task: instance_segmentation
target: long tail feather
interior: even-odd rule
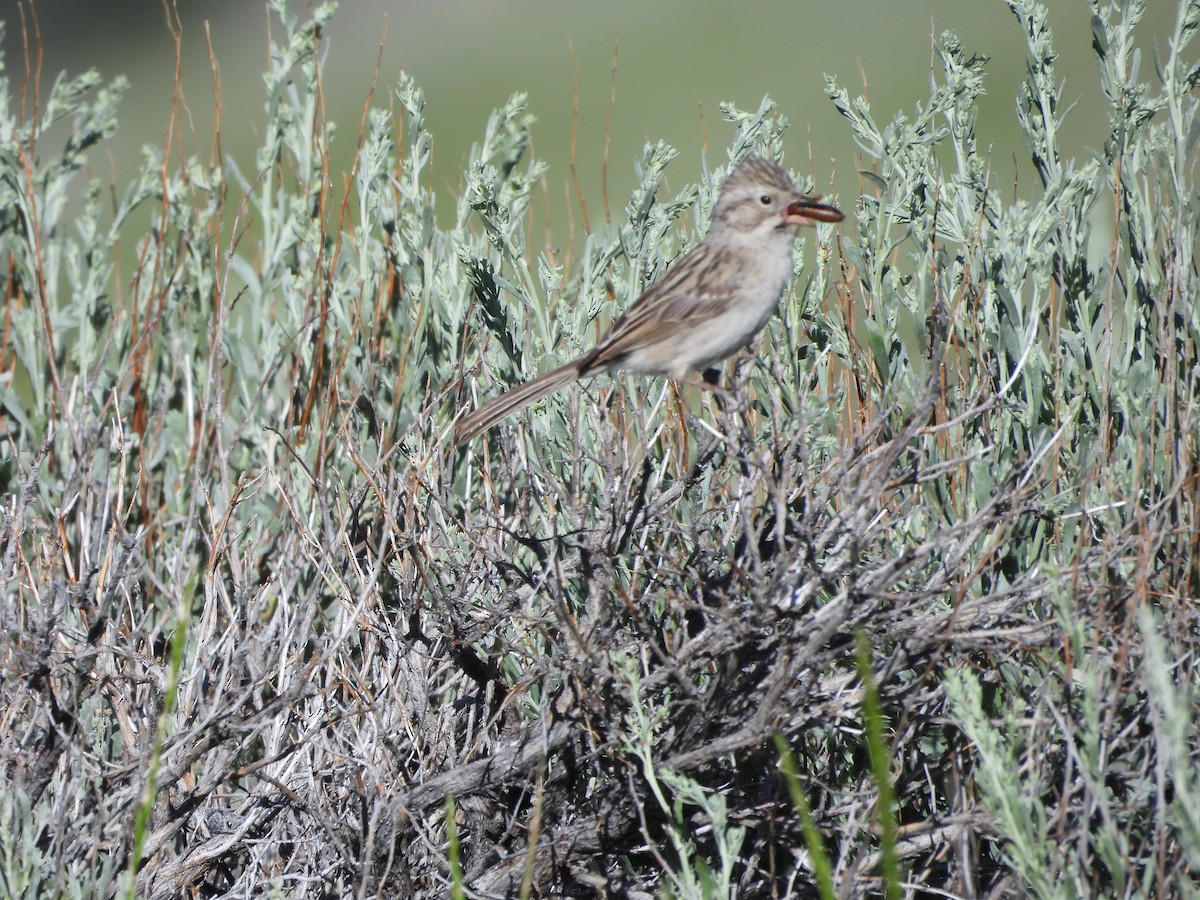
[[[461,446],[502,420],[547,395],[577,380],[579,376],[579,360],[575,360],[513,388],[469,414],[455,428],[455,446]]]

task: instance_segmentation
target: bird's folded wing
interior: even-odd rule
[[[725,247],[699,256],[691,253],[642,294],[626,313],[616,320],[607,334],[588,356],[582,367],[584,374],[619,367],[622,359],[640,348],[668,340],[697,327],[697,323],[717,318],[734,304],[744,275],[738,256]]]

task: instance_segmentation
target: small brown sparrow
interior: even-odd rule
[[[845,216],[836,208],[819,202],[821,197],[800,195],[784,170],[772,161],[751,155],[735,168],[722,187],[707,236],[633,303],[590,352],[506,392],[463,418],[456,428],[455,443],[461,445],[513,413],[581,377],[618,370],[666,376],[678,380],[695,380],[691,373],[701,371],[744,346],[767,324],[792,273],[792,247],[798,226],[841,222]]]

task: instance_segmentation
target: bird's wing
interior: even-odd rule
[[[607,334],[583,361],[581,374],[620,367],[621,361],[636,349],[664,341],[695,327],[697,322],[717,317],[734,305],[744,273],[737,254],[724,247],[701,247],[694,249],[665,275],[643,292],[625,313],[615,321]]]

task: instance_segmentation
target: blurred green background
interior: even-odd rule
[[[1024,45],[1018,24],[1003,0],[946,3],[930,0],[847,0],[834,4],[776,1],[733,4],[706,2],[487,2],[414,3],[353,0],[342,4],[329,30],[323,73],[328,116],[338,124],[333,172],[348,171],[361,113],[379,59],[379,84],[373,104],[394,106],[391,88],[400,69],[411,72],[428,97],[427,119],[435,140],[433,180],[441,208],[448,211],[469,145],[481,137],[488,113],[515,91],[528,91],[536,154],[548,162],[549,209],[558,229],[562,215],[578,225],[578,205],[569,181],[572,111],[578,84],[577,171],[593,227],[603,217],[602,170],[607,122],[611,118],[607,194],[615,217],[633,185],[633,161],[646,141],[666,140],[682,154],[669,172],[675,187],[697,178],[706,145],[711,165],[722,162],[732,132],[717,109],[723,99],[753,110],[767,93],[790,120],[785,163],[814,177],[817,191],[837,190],[848,209],[859,188],[857,151],[849,129],[824,93],[823,74],[831,74],[853,94],[864,93],[882,122],[928,97],[932,36],[953,28],[969,52],[990,56],[989,96],[981,102],[980,140],[991,151],[999,188],[1031,189],[1035,177],[1016,123],[1013,100],[1024,71]],[[61,70],[74,74],[94,66],[106,79],[124,73],[131,81],[116,142],[93,159],[93,176],[123,184],[135,174],[141,144],[162,144],[170,110],[174,61],[163,5],[157,0],[40,0],[34,7],[41,36],[43,89]],[[205,24],[220,68],[223,148],[248,172],[261,134],[268,27],[277,29],[263,3],[239,0],[179,3],[183,40],[183,83],[188,112],[181,151],[209,158],[212,148],[214,105]],[[1051,14],[1067,103],[1077,101],[1063,136],[1064,146],[1076,157],[1103,141],[1105,115],[1095,74],[1088,4],[1082,0],[1053,0]],[[26,68],[20,9],[32,36],[30,5],[3,0],[5,65],[16,104]],[[1140,33],[1143,51],[1165,46],[1177,4],[1152,0]],[[1144,53],[1142,78],[1151,78],[1152,55]],[[293,12],[307,18],[311,5],[296,3]]]

